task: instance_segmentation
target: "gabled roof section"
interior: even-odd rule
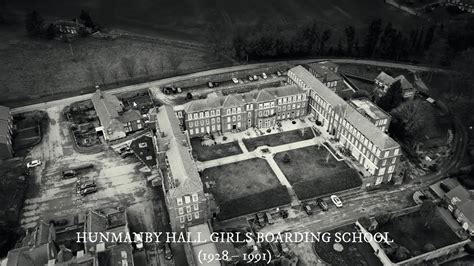
[[[259,102],[271,101],[275,99],[275,96],[271,94],[266,90],[260,90],[257,96],[256,101]]]
[[[102,126],[107,127],[110,125],[112,120],[118,118],[120,113],[123,111],[123,105],[118,99],[115,95],[108,94],[101,91],[102,90],[97,90],[94,94],[91,99]]]
[[[231,94],[227,96],[226,97],[223,103],[223,107],[226,108],[240,106],[244,105],[245,103],[240,100],[235,96],[232,94]]]
[[[314,72],[314,75],[323,82],[328,82],[341,80],[342,78],[337,74],[327,67],[323,67],[320,63],[310,63],[304,65],[306,69],[307,69],[312,72]]]
[[[398,76],[393,80],[398,81],[398,80],[400,81],[402,90],[408,90],[413,89],[413,85],[404,77],[406,76],[400,75]]]
[[[220,108],[226,97],[213,97],[209,98],[203,99],[189,102],[186,106],[185,109],[186,112],[189,113],[200,111]]]
[[[453,205],[457,205],[467,201],[470,200],[471,196],[469,191],[461,185],[459,185],[457,186],[446,193],[446,197],[450,200]]]
[[[125,124],[129,122],[134,121],[141,120],[142,118],[142,117],[139,111],[134,109],[131,109],[121,114],[118,120]]]
[[[87,217],[85,229],[86,232],[104,232],[107,228],[107,217],[104,215],[100,214],[96,211],[90,210],[87,215]]]
[[[181,130],[178,124],[178,120],[171,106],[165,105],[160,108],[157,117],[157,127],[160,139],[164,139],[167,140],[167,145],[160,145],[166,149],[159,152],[165,152],[168,159],[169,167],[175,186],[174,188],[170,188],[169,193],[173,196],[183,196],[190,193],[199,192],[203,189],[199,174],[190,153],[190,150],[186,135]]]
[[[337,108],[346,110],[345,119],[368,139],[376,145],[379,149],[384,150],[399,147],[399,145],[391,138],[386,134],[382,132],[371,122],[341,98],[334,92],[328,88],[322,83],[306,69],[300,65],[289,70],[299,77],[306,85],[328,103],[333,109]]]
[[[11,113],[10,115],[10,108],[9,108],[5,106],[0,105],[0,121],[5,120],[3,121],[8,121],[10,117]]]
[[[386,85],[390,86],[395,80],[395,79],[383,71],[381,71],[377,77],[375,79],[385,84]]]
[[[154,167],[156,164],[156,154],[152,137],[146,135],[132,141],[130,145],[131,150],[135,153],[135,154],[144,164],[150,168]]]

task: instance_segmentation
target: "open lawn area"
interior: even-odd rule
[[[338,232],[345,233],[345,232],[352,233],[356,233],[357,231],[354,224],[351,224],[329,231],[332,237],[330,242],[318,241],[315,242],[315,250],[317,254],[323,261],[332,265],[349,266],[382,265],[382,264],[375,254],[373,250],[368,243],[346,242],[339,243],[342,248],[342,251],[337,251],[334,249],[335,239],[334,235]]]
[[[120,38],[113,40],[104,40],[91,37],[79,39],[70,44],[56,40],[32,39],[25,36],[24,25],[15,25],[0,27],[0,57],[3,61],[0,65],[0,77],[2,84],[0,91],[5,96],[0,100],[0,104],[11,106],[66,97],[95,91],[95,85],[99,85],[104,89],[128,85],[133,83],[166,77],[188,72],[220,67],[222,62],[216,56],[201,50],[175,46],[129,38]],[[134,60],[124,64],[122,58],[130,58]]]
[[[255,150],[257,147],[266,145],[267,146],[276,146],[290,143],[305,140],[310,139],[314,137],[314,135],[310,128],[306,128],[303,135],[301,129],[266,135],[261,136],[254,138],[248,139],[244,139],[243,141],[248,150],[251,151]]]
[[[393,218],[387,223],[379,226],[376,231],[383,232],[388,232],[390,238],[392,238],[398,245],[406,247],[411,252],[411,256],[425,252],[424,249],[425,245],[432,244],[437,249],[461,241],[457,236],[436,212],[431,217],[427,217],[423,212],[418,211],[409,214]]]
[[[335,160],[325,147],[321,145],[319,149],[316,145],[276,154],[274,159],[277,163],[293,187],[299,199],[307,199],[340,191],[361,186],[362,182],[357,172],[351,168],[343,161],[339,162]],[[288,154],[290,161],[286,163],[284,159],[286,153]]]
[[[219,144],[210,146],[205,146],[201,144],[201,138],[192,138],[191,141],[193,152],[193,156],[199,161],[206,161],[215,159],[234,155],[242,153],[240,147],[237,142],[232,142],[223,144]]]
[[[210,190],[215,197],[221,209],[220,219],[226,219],[286,204],[290,203],[290,198],[286,188],[280,184],[269,165],[262,159],[257,158],[206,169],[201,174],[201,178],[206,188],[206,182],[215,182],[215,184]]]

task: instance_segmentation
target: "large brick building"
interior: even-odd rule
[[[188,136],[181,130],[177,116],[171,106],[163,106],[159,108],[156,119],[157,133],[156,146],[158,161],[162,175],[162,186],[165,194],[166,204],[170,218],[170,221],[173,231],[183,231],[190,226],[206,222],[210,217],[212,196],[204,193],[203,186],[198,172],[191,155],[191,147]]]
[[[189,134],[190,137],[219,132],[223,132],[242,131],[252,127],[263,129],[274,127],[277,121],[288,119],[293,119],[306,115],[307,101],[306,95],[302,89],[294,85],[256,90],[246,93],[214,97],[190,102],[184,109],[176,108],[178,117],[183,119],[182,123]]]
[[[366,117],[345,101],[302,66],[298,66],[288,70],[288,83],[297,85],[307,93],[309,99],[308,104],[309,108],[307,112],[312,114],[326,129],[329,133],[334,135],[350,152],[361,165],[370,173],[370,177],[364,178],[364,184],[368,187],[390,181],[400,160],[401,153],[399,145]]]

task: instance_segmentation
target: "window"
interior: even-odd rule
[[[215,124],[215,118],[212,118],[211,120],[211,124]]]
[[[189,204],[191,201],[191,197],[190,196],[186,196],[184,197],[185,203],[185,204]],[[203,130],[202,130],[203,132],[205,131]]]
[[[205,132],[204,127],[201,127],[201,132],[204,133]]]
[[[241,111],[241,107],[238,107],[237,110],[238,113],[242,112]]]
[[[384,168],[380,168],[379,173],[379,175],[383,175],[385,172],[385,168],[383,167]]]
[[[198,194],[193,194],[192,197],[193,202],[197,202],[198,200]]]
[[[190,213],[191,211],[191,206],[186,206],[186,213]]]
[[[195,219],[199,219],[199,212],[196,212],[194,213]]]
[[[194,113],[194,119],[198,119],[198,114],[196,113]]]
[[[199,128],[197,128],[195,130],[197,135],[198,133],[199,135]]]
[[[220,115],[220,110],[216,110],[216,115]]]
[[[195,127],[198,127],[199,126],[199,122],[197,121],[195,121]]]
[[[185,217],[183,216],[181,216],[179,217],[180,223],[184,223],[185,221]]]
[[[388,170],[388,174],[389,172],[390,174],[394,172],[395,167],[394,166],[390,166]]]
[[[384,157],[388,157],[389,155],[389,151],[385,151],[385,153]]]
[[[203,126],[204,124],[204,120],[200,120],[200,125]]]
[[[215,116],[215,111],[213,110],[211,110],[210,114],[212,115],[210,116]]]
[[[204,116],[203,112],[200,112],[199,115],[200,118],[203,118]]]
[[[241,116],[239,114],[237,117],[238,122],[239,121],[241,120]]]
[[[192,215],[191,214],[187,214],[187,220],[190,221],[192,220]]]
[[[193,207],[193,208],[196,212],[199,208],[199,205],[198,204],[194,204]]]
[[[231,113],[231,109],[227,109],[227,115],[230,115]]]
[[[209,111],[206,111],[205,113],[205,117],[209,117]]]
[[[231,117],[227,117],[227,122],[230,123],[231,121]]]
[[[215,132],[215,125],[213,125],[211,127],[213,132],[214,130]]]
[[[232,121],[235,122],[236,120],[236,116],[232,116]]]
[[[177,205],[180,206],[183,204],[182,198],[177,198]]]
[[[183,215],[184,213],[184,211],[182,207],[181,206],[178,210],[179,215]]]
[[[217,117],[217,123],[220,123],[220,117]]]
[[[191,135],[193,135],[194,134],[193,129],[189,129],[190,136]]]
[[[397,158],[395,156],[392,160],[392,164],[395,164]]]
[[[210,124],[210,120],[208,119],[206,119],[206,125],[209,125]]]
[[[193,123],[191,121],[189,124],[189,128],[192,128],[193,127]]]
[[[396,150],[395,148],[394,155],[398,155],[399,153],[399,149],[397,148]]]

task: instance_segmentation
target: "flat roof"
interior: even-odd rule
[[[198,265],[212,265],[219,266],[221,265],[219,261],[215,260],[211,262],[207,262],[203,263],[198,258],[200,254],[218,254],[218,250],[214,242],[211,242],[210,238],[211,234],[211,231],[207,223],[204,223],[189,227],[188,228],[188,232],[190,233],[190,237],[192,241],[200,241],[200,243],[191,243],[192,248],[196,263]]]
[[[383,110],[368,99],[366,98],[363,98],[359,99],[351,99],[350,102],[360,113],[367,116],[372,119],[377,120],[386,119],[390,117],[390,115],[388,114]]]

